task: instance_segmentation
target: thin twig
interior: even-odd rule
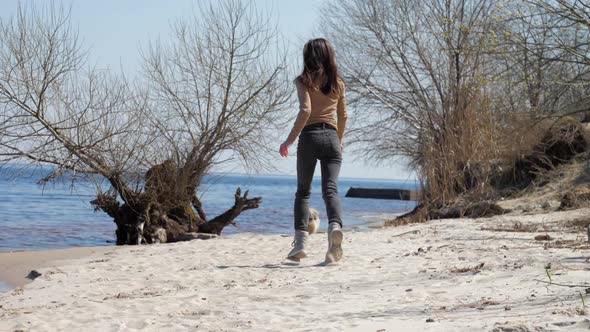
[[[543,283],[550,285],[565,287],[572,288],[580,287],[584,287],[586,288],[590,287],[590,284],[586,285],[581,285],[563,284],[557,283],[534,279],[534,281],[535,281]]]

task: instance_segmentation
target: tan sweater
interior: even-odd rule
[[[347,119],[347,115],[344,83],[340,79],[339,82],[341,85],[340,93],[336,94],[332,93],[328,95],[324,95],[319,89],[308,89],[301,82],[298,77],[294,82],[296,86],[299,103],[299,111],[293,127],[287,139],[288,144],[293,144],[305,126],[317,123],[327,123],[338,129],[337,130],[341,143],[345,128]]]

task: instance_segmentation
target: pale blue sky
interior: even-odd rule
[[[139,48],[150,40],[168,36],[170,24],[178,19],[191,17],[199,2],[198,0],[104,0],[98,1],[80,0],[78,1],[63,1],[66,7],[71,5],[72,11],[71,17],[74,25],[78,27],[80,36],[84,43],[85,47],[89,49],[90,61],[100,67],[123,68],[126,73],[132,74],[140,69]],[[279,28],[287,41],[294,51],[293,60],[299,67],[299,49],[306,40],[320,36],[317,31],[319,16],[319,9],[325,0],[252,0],[258,8],[268,9],[278,17]],[[345,150],[341,175],[345,177],[379,178],[390,179],[409,179],[412,175],[399,163],[389,166],[376,167],[357,160]],[[295,174],[295,156],[282,160],[276,152],[277,164],[281,174]],[[15,0],[1,0],[0,5],[0,18],[5,19],[14,14],[19,2]],[[29,0],[38,4],[47,3],[43,0]],[[234,167],[231,171],[241,171],[240,167]],[[292,147],[290,153],[294,154],[296,148]],[[319,176],[319,168],[315,173]],[[294,109],[293,114],[298,110]]]

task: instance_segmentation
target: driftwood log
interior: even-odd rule
[[[489,217],[509,213],[510,210],[505,209],[494,203],[484,201],[480,202],[471,203],[464,205],[456,205],[437,208],[432,208],[429,212],[430,219],[441,219],[464,218],[478,218]]]
[[[471,218],[481,218],[504,214],[511,212],[509,209],[504,209],[495,203],[484,201],[465,204],[458,204],[445,206],[425,205],[421,203],[416,206],[412,211],[401,215],[392,220],[385,222],[385,226],[396,226],[413,223],[421,223],[429,220],[442,219]]]
[[[153,167],[146,173],[143,191],[138,192],[121,187],[123,182],[111,181],[113,188],[108,192],[99,194],[95,200],[91,201],[96,210],[104,211],[113,218],[117,226],[116,237],[118,245],[129,245],[145,243],[161,243],[183,241],[199,238],[207,238],[207,234],[220,235],[225,227],[234,223],[235,218],[239,216],[243,211],[258,208],[262,201],[261,197],[248,198],[248,190],[243,193],[238,187],[234,195],[234,205],[220,215],[208,220],[201,203],[196,194],[196,189],[200,178],[197,174],[185,171],[185,168],[179,168],[173,161],[169,160]],[[118,196],[124,200],[123,204],[118,200]]]

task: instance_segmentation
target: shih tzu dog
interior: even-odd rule
[[[315,209],[310,207],[309,212],[308,231],[309,235],[316,233],[319,228],[320,224],[319,212]]]

